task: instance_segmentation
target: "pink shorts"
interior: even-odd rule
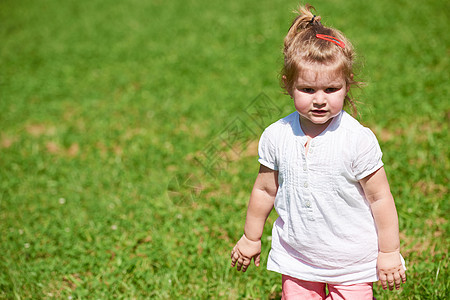
[[[350,285],[338,285],[306,281],[300,280],[283,274],[282,279],[282,300],[297,299],[305,299],[312,300],[316,299],[339,300],[343,299],[348,300],[373,300],[373,283],[365,283]],[[326,286],[328,286],[328,296],[326,293]]]

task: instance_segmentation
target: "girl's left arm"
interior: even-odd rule
[[[398,218],[397,213],[393,197],[390,191],[389,185],[384,168],[382,167],[370,175],[359,181],[363,189],[366,197],[370,204],[372,212],[377,228],[378,236],[379,252],[377,264],[379,278],[384,290],[388,287],[392,290],[394,287],[399,290],[401,282],[406,283],[406,275],[400,257],[400,248]]]

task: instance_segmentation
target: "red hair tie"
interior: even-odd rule
[[[341,47],[341,48],[345,48],[345,44],[340,40],[334,37],[328,35],[320,34],[316,34],[316,37],[320,39],[332,42]]]

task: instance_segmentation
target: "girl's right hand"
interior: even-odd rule
[[[260,263],[261,244],[261,240],[255,241],[249,240],[244,234],[241,238],[237,243],[231,252],[231,267],[237,266],[237,270],[240,271],[245,272],[250,264],[252,259],[254,259],[255,266],[259,267]]]

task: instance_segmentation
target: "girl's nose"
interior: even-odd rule
[[[317,105],[324,105],[326,102],[326,95],[324,93],[318,92],[314,95],[313,103]]]

